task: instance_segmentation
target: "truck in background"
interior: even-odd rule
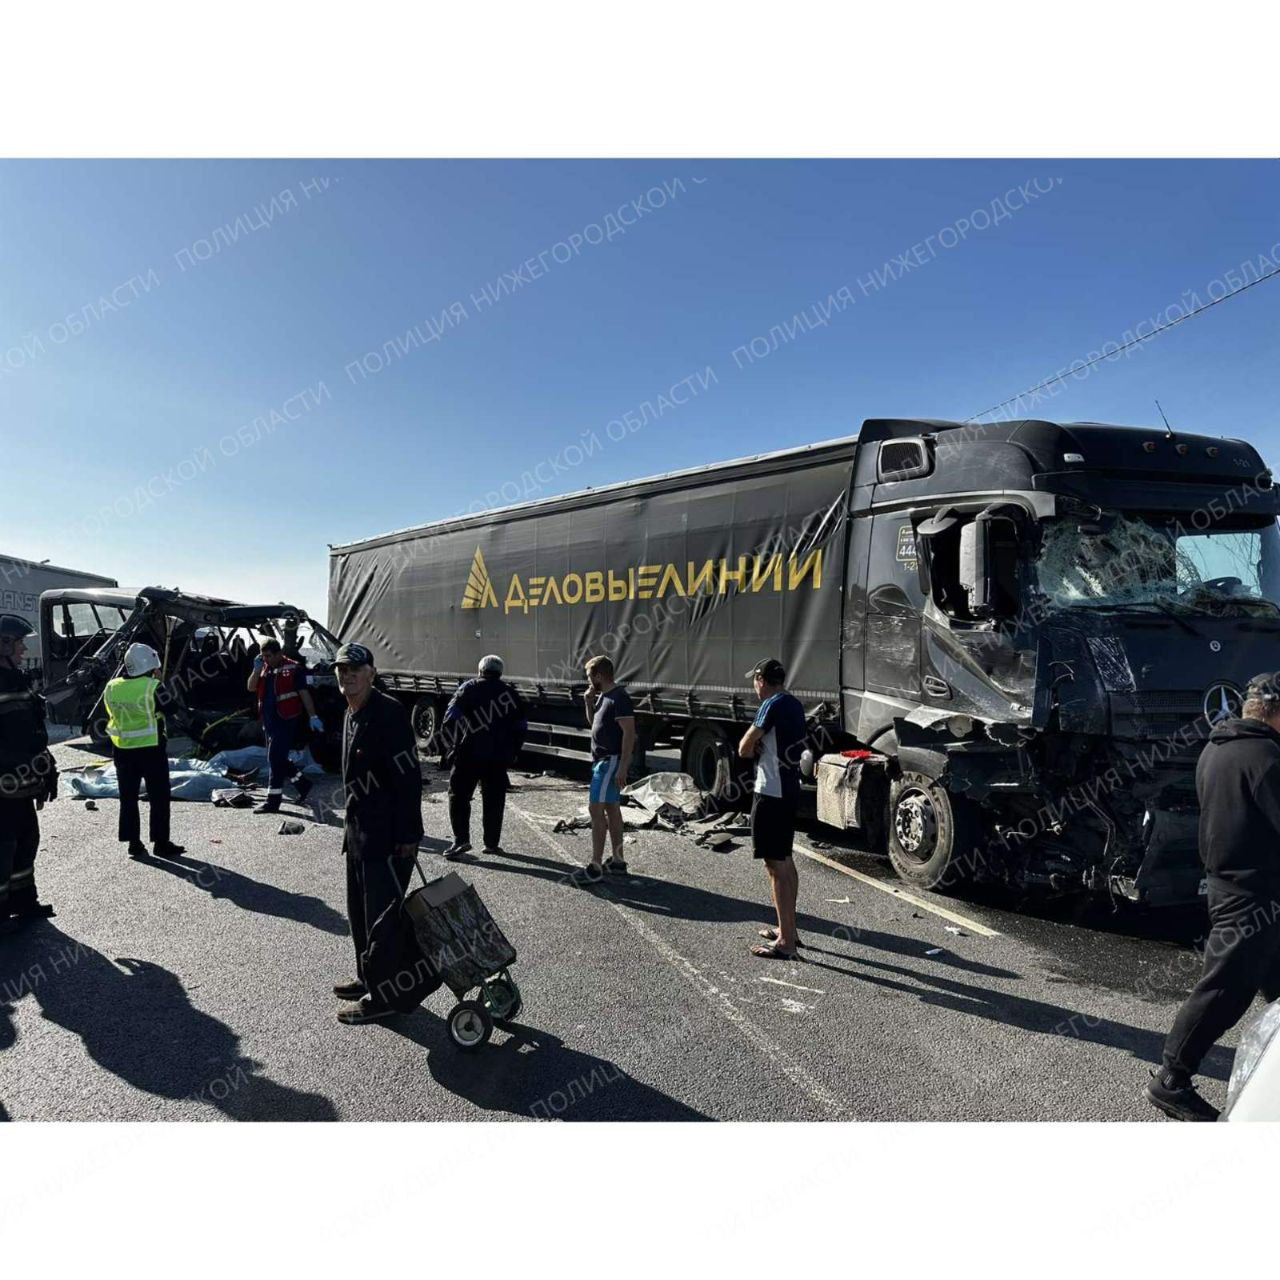
[[[915,886],[947,889],[967,879],[995,879],[1022,888],[1095,892],[1151,906],[1196,900],[1202,885],[1196,846],[1195,760],[1213,722],[1238,710],[1247,678],[1280,665],[1280,494],[1259,454],[1245,441],[1147,428],[1025,420],[979,425],[930,420],[872,419],[854,437],[460,517],[330,549],[330,622],[334,632],[370,644],[387,685],[410,705],[422,742],[433,742],[447,698],[485,652],[498,652],[536,710],[529,748],[571,758],[584,755],[582,661],[596,652],[610,655],[636,706],[641,745],[679,744],[683,767],[702,787],[731,793],[743,780],[732,747],[756,710],[745,672],[764,656],[780,656],[809,719],[810,788],[837,825],[882,833],[896,872]]]
[[[24,617],[37,633],[27,645],[27,655],[24,665],[39,685],[46,677],[42,667],[43,635],[39,605],[42,592],[57,588],[115,588],[118,584],[114,578],[0,554],[0,612],[16,613]]]

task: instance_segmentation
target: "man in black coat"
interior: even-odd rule
[[[57,794],[57,769],[48,748],[43,699],[33,691],[23,667],[26,640],[34,631],[21,615],[0,613],[0,935],[10,932],[23,924],[55,915],[51,905],[39,903],[35,878],[35,864],[40,838],[37,810]]]
[[[396,699],[374,687],[376,675],[372,653],[362,644],[344,644],[337,653],[334,667],[347,704],[342,743],[342,772],[345,798],[344,851],[346,857],[348,913],[356,956],[357,979],[335,986],[334,993],[350,1003],[337,1013],[342,1023],[357,1024],[392,1015],[396,1010],[367,986],[365,969],[370,931],[389,906],[399,902],[406,893],[423,827],[421,812],[422,781],[415,734],[406,708]]]
[[[1248,686],[1241,716],[1215,726],[1197,764],[1196,781],[1200,807],[1199,848],[1206,875],[1211,928],[1205,946],[1202,977],[1179,1011],[1165,1045],[1162,1067],[1153,1073],[1145,1095],[1159,1109],[1178,1120],[1217,1120],[1217,1110],[1197,1093],[1192,1080],[1207,1052],[1221,1035],[1242,1018],[1259,992],[1268,1002],[1280,997],[1280,676],[1279,672],[1255,676]]]
[[[527,727],[525,702],[519,691],[501,679],[504,667],[501,657],[492,654],[480,659],[478,676],[461,684],[446,711],[442,734],[446,751],[452,758],[449,792],[449,810],[454,842],[444,856],[451,861],[463,858],[470,852],[471,802],[478,784],[482,795],[482,824],[485,853],[500,854],[505,802],[509,783],[507,771],[518,755]]]

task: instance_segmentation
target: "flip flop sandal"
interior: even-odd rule
[[[628,867],[626,862],[620,859],[612,858],[605,861],[603,865],[606,872],[613,874],[624,875],[628,873]]]
[[[767,927],[758,931],[759,936],[772,943],[776,943],[778,935],[776,929]],[[801,948],[805,945],[802,941],[797,941],[797,948]]]
[[[760,945],[751,947],[751,954],[758,958],[786,961],[794,961],[798,959],[797,953],[783,951],[774,944]]]

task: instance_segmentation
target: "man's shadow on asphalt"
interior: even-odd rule
[[[815,960],[812,947],[806,954],[810,965],[913,996],[924,1003],[1040,1034],[1055,1035],[1124,1050],[1138,1060],[1154,1065],[1160,1062],[1165,1038],[1164,1034],[1103,1018],[1091,1016],[1044,1002],[962,983],[950,978],[873,959],[832,952],[819,952],[877,970],[878,974]],[[1229,1077],[1233,1055],[1227,1050],[1215,1047],[1205,1058],[1200,1073],[1225,1082]],[[895,974],[911,982],[900,981],[879,974]],[[930,960],[945,960],[944,955]]]
[[[123,957],[115,962],[45,921],[31,926],[5,949],[0,977],[6,998],[25,998],[28,992],[39,1004],[44,1017],[78,1036],[95,1064],[141,1091],[170,1100],[192,1099],[214,1106],[229,1118],[240,1120],[337,1120],[337,1111],[328,1098],[282,1086],[261,1074],[261,1064],[239,1053],[239,1035],[220,1020],[195,1008],[178,976],[156,963]],[[59,1099],[60,1119],[75,1119],[76,1100],[65,1096]]]
[[[347,918],[320,898],[291,891],[252,878],[214,863],[186,856],[164,859],[148,856],[133,859],[139,863],[175,875],[208,892],[212,898],[228,900],[242,909],[314,926],[322,931],[339,936],[348,934]]]
[[[515,1022],[495,1031],[496,1040],[472,1054],[458,1050],[450,1041],[444,1019],[423,1007],[380,1025],[427,1049],[427,1069],[438,1084],[483,1109],[531,1118],[544,1116],[565,1121],[709,1121],[709,1116],[630,1076],[604,1058],[569,1048],[551,1033]]]
[[[563,882],[574,892],[588,892],[639,911],[691,921],[758,925],[771,922],[767,904],[723,894],[706,888],[630,874],[624,877],[613,877],[582,890],[569,883],[571,869],[560,861],[509,852],[501,859],[478,859],[470,864]],[[796,914],[807,956],[816,950],[809,941],[810,935],[852,942],[896,955],[922,957],[926,943],[889,933],[839,923],[801,911]],[[946,952],[938,961],[979,976],[1015,979],[1019,974]]]

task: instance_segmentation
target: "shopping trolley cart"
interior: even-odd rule
[[[502,1024],[515,1020],[523,1005],[520,990],[508,971],[517,954],[473,888],[453,872],[428,882],[419,863],[417,868],[424,885],[407,896],[403,906],[412,924],[417,944],[428,964],[459,1001],[446,1019],[451,1042],[464,1051],[477,1050],[489,1041],[495,1023]],[[475,990],[475,998],[466,998]]]

